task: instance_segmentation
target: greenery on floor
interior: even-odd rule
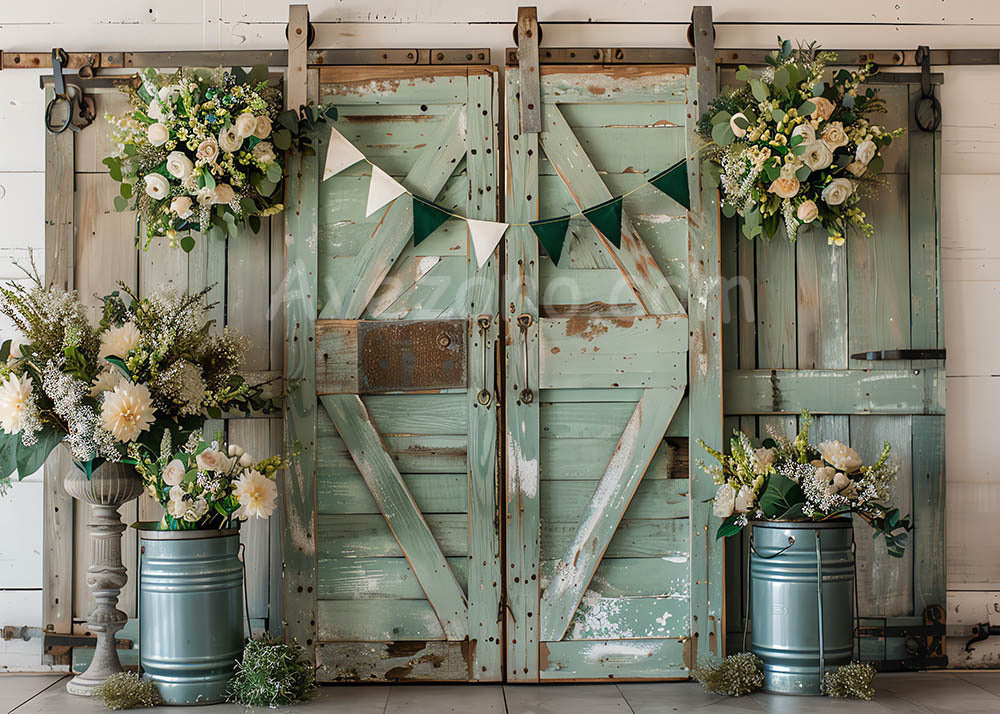
[[[230,682],[228,700],[247,706],[265,706],[272,707],[286,705],[307,699],[315,684],[312,664],[304,657],[302,647],[265,636],[247,641],[242,660],[237,665],[235,677]]]
[[[122,672],[113,675],[95,690],[95,696],[103,699],[107,708],[111,710],[121,710],[155,706],[163,702],[154,682],[146,679],[134,672]]]
[[[707,691],[717,694],[732,696],[744,696],[761,689],[764,683],[763,662],[752,653],[745,652],[728,656],[717,663],[711,663],[694,669],[692,675]]]
[[[872,682],[877,671],[871,664],[856,662],[852,662],[834,671],[826,673],[824,679],[824,690],[829,696],[841,698],[850,698],[866,700],[870,700],[874,697],[875,691]]]

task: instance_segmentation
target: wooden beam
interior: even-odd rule
[[[392,202],[373,233],[356,258],[354,275],[339,303],[332,300],[323,308],[320,318],[359,319],[413,234],[412,199],[404,195]],[[428,143],[402,183],[414,193],[426,199],[435,200],[466,151],[465,108],[463,104],[456,107],[447,118],[441,122],[432,140]]]
[[[539,140],[548,158],[558,172],[574,201],[581,210],[611,199],[612,195],[557,105],[546,105],[543,115],[543,130],[539,136]],[[646,313],[651,315],[684,314],[684,309],[623,207],[622,218],[621,248],[617,248],[595,228],[595,232],[601,240]]]
[[[541,678],[546,680],[597,681],[643,679],[661,681],[674,679],[686,681],[689,677],[689,663],[683,638],[671,639],[604,640],[548,642],[541,644],[540,662],[542,669]]]
[[[541,129],[541,107],[539,73],[539,31],[536,6],[519,7],[516,30],[518,47],[517,56],[519,70],[521,99],[519,108],[520,133],[539,133]]]
[[[387,524],[426,595],[448,640],[464,640],[468,635],[468,608],[466,596],[450,568],[442,551],[386,448],[363,402],[357,395],[324,395],[321,399]]]
[[[740,370],[725,373],[724,392],[727,415],[799,414],[803,408],[812,410],[821,404],[821,414],[944,414],[944,396],[945,382],[943,372],[937,369],[845,370]]]
[[[683,388],[645,390],[622,434],[605,471],[594,492],[572,544],[557,565],[551,581],[541,595],[539,639],[546,642],[562,640],[587,587],[591,580],[684,394]]]

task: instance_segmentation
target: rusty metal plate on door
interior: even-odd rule
[[[465,320],[434,320],[430,321],[398,321],[386,322],[364,321],[358,323],[359,385],[361,393],[428,390],[466,387],[467,326]]]

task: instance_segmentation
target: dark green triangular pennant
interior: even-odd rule
[[[414,244],[416,246],[431,234],[450,217],[449,213],[431,202],[414,195],[413,202]]]
[[[584,210],[583,215],[609,240],[619,249],[621,245],[621,230],[623,197],[619,196]]]
[[[556,218],[529,223],[545,252],[557,266],[561,257],[571,216],[567,215]]]
[[[685,159],[658,174],[648,182],[685,207],[690,210],[690,199],[689,186]]]

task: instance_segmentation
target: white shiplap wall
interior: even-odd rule
[[[1000,198],[1000,67],[944,67],[943,106],[943,263],[948,357],[947,483],[949,617],[958,626],[1000,617],[996,591],[1000,591],[1000,561],[991,545],[1000,539],[1000,471],[993,453],[996,407],[1000,402],[1000,332],[992,326],[1000,309],[1000,244],[996,238],[995,207]],[[55,45],[81,51],[283,48],[287,6],[273,0],[105,0],[98,2],[47,0],[0,4],[0,46],[6,51],[44,51]],[[718,47],[770,47],[776,36],[817,40],[826,47],[912,49],[921,44],[952,49],[1000,46],[1000,4],[992,0],[804,0],[796,3],[718,0],[713,3]],[[501,63],[519,2],[451,0],[317,0],[309,4],[319,47],[491,47],[495,63]],[[35,71],[0,71],[0,278],[13,277],[12,258],[26,259],[28,247],[43,247],[43,158],[42,97]],[[609,3],[598,0],[538,0],[547,45],[684,46],[690,5],[655,0]],[[41,488],[31,480],[0,502],[0,624],[39,625],[41,616]],[[0,643],[0,669],[36,666],[38,645]],[[981,645],[971,659],[962,654],[959,636],[948,651],[956,665],[1000,662],[1000,645]]]

